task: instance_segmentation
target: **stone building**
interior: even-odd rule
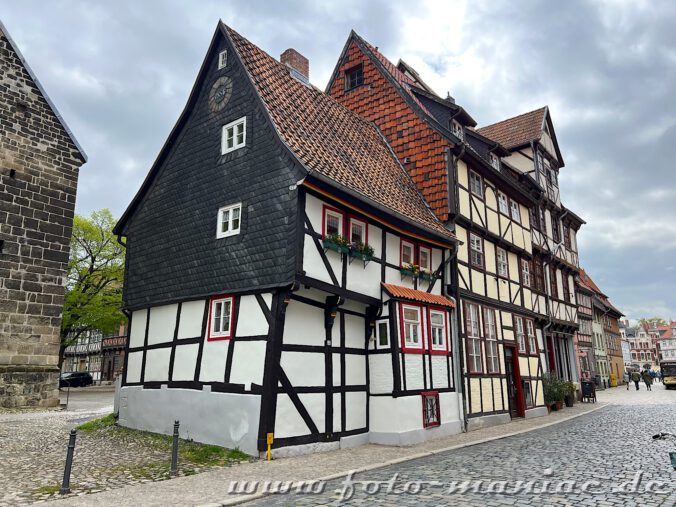
[[[86,156],[5,28],[0,21],[0,406],[52,406],[58,404],[57,378],[58,374],[59,340],[65,281],[79,169],[86,160]]]

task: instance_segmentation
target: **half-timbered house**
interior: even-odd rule
[[[532,307],[538,315],[544,337],[547,360],[547,369],[566,379],[578,380],[577,370],[575,366],[574,335],[578,325],[575,291],[575,278],[579,269],[579,262],[576,235],[584,221],[561,203],[558,179],[559,171],[564,165],[548,107],[544,107],[476,130],[481,134],[503,145],[511,153],[501,161],[532,180],[542,191],[542,196],[530,210],[533,257],[532,262],[534,281],[532,295]]]
[[[265,449],[268,435],[274,434],[273,455],[372,442],[403,445],[462,430],[462,398],[458,390],[457,348],[454,342],[455,300],[448,296],[448,265],[457,253],[455,236],[434,214],[378,129],[308,83],[308,61],[293,49],[283,53],[281,63],[224,25],[219,24],[184,110],[136,196],[114,230],[127,246],[124,304],[130,315],[130,330],[120,400],[121,425],[168,433],[175,418],[181,421],[181,432],[195,439],[241,449],[252,454]]]
[[[411,66],[402,61],[395,65],[376,48],[352,31],[348,38],[327,87],[327,93],[347,107],[376,124],[387,138],[395,153],[435,213],[456,235],[461,242],[457,255],[449,265],[448,288],[462,302],[458,317],[463,350],[463,387],[466,403],[465,410],[469,428],[510,421],[510,416],[531,416],[545,414],[541,380],[544,346],[533,305],[539,302],[532,297],[533,276],[531,228],[529,210],[536,204],[541,192],[537,185],[501,164],[500,158],[511,155],[507,149],[473,130],[477,122],[451,98],[441,98],[425,83]]]

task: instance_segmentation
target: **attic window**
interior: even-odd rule
[[[238,203],[230,206],[223,207],[218,210],[217,225],[217,239],[239,234],[240,233],[241,217],[241,210],[242,204]]]
[[[345,89],[348,90],[355,88],[363,84],[363,66],[364,65],[360,64],[345,71]]]
[[[219,70],[224,68],[227,64],[227,50],[224,50],[219,53],[218,66]]]
[[[222,155],[238,149],[246,145],[246,117],[243,117],[224,126],[222,133]]]
[[[495,167],[494,168],[499,170],[500,168],[500,162],[498,157],[492,153],[490,153],[489,156],[491,166]]]
[[[453,120],[451,124],[451,129],[453,134],[461,140],[464,140],[464,133],[462,125],[458,122],[454,120]]]

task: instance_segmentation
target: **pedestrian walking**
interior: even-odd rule
[[[653,382],[652,376],[651,376],[649,371],[646,370],[643,375],[643,379],[645,384],[646,384],[646,390],[651,391],[652,382]]]
[[[639,390],[639,383],[641,379],[641,377],[638,371],[634,370],[631,375],[631,378],[635,385],[636,390]]]
[[[630,376],[629,372],[626,372],[626,370],[623,376],[623,380],[626,385],[626,389],[629,390],[630,382]]]

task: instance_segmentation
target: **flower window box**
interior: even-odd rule
[[[419,266],[415,264],[404,264],[400,269],[402,279],[405,277],[418,278],[421,272]]]
[[[322,244],[325,250],[331,250],[337,252],[341,254],[348,254],[350,250],[349,242],[343,237],[339,235],[332,235],[323,239]]]

